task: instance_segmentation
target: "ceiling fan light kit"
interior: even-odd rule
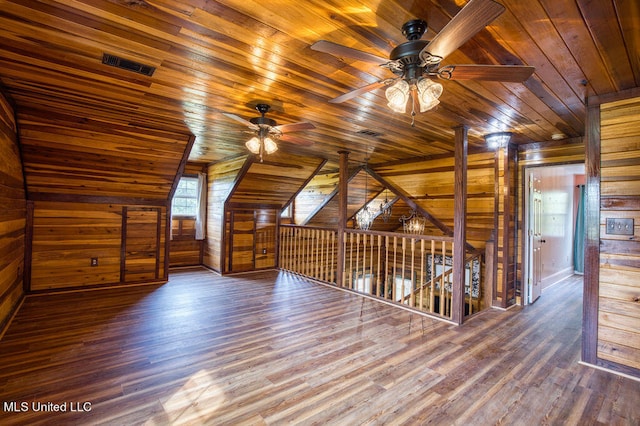
[[[385,94],[388,102],[387,106],[394,112],[402,113],[406,112],[407,103],[411,100],[412,108],[412,115],[415,115],[415,101],[417,100],[420,113],[425,112],[435,107],[440,103],[439,98],[442,93],[443,89],[442,85],[427,78],[420,77],[415,84],[413,83],[409,84],[406,80],[400,79],[395,83],[386,89]]]
[[[278,149],[277,140],[283,140],[302,145],[310,145],[307,141],[288,135],[285,132],[312,129],[316,128],[313,124],[306,122],[278,125],[275,120],[264,116],[270,109],[270,105],[263,103],[259,103],[254,107],[262,116],[256,117],[247,120],[234,114],[226,113],[222,113],[227,117],[242,123],[255,133],[245,144],[246,147],[251,153],[259,156],[261,163],[264,155],[274,154]]]

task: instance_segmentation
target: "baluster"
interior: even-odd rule
[[[319,241],[318,230],[314,229],[312,232],[313,236],[312,244],[313,248],[313,258],[312,269],[314,278],[319,278],[319,258],[318,245]]]
[[[382,249],[381,245],[383,240],[381,235],[377,235],[377,255],[376,278],[376,296],[380,297],[381,288],[382,282],[382,270],[381,263]]]
[[[299,273],[304,274],[305,257],[305,253],[306,235],[306,229],[302,228],[299,233],[298,255],[297,257],[298,261],[297,270]]]
[[[349,233],[349,267],[348,282],[353,282],[353,243],[354,235],[353,233]],[[347,287],[348,283],[344,283],[343,282],[343,287]]]
[[[288,250],[290,245],[289,238],[289,234],[292,228],[283,227],[281,233],[282,231],[282,236],[281,241],[283,242],[283,246],[280,251],[280,264],[283,265],[286,270],[290,270],[290,266],[289,264],[290,258]]]
[[[401,272],[402,270],[401,279],[401,285],[400,289],[401,289],[400,295],[398,299],[399,299],[401,303],[404,303],[405,293],[405,287],[406,265],[406,245],[407,239],[406,237],[402,237],[402,261]]]
[[[376,271],[374,269],[374,261],[375,241],[375,237],[374,235],[370,235],[370,248],[369,252],[370,260],[370,275],[369,294],[373,294],[373,288],[375,284],[374,280],[377,275]]]
[[[291,270],[294,272],[298,272],[296,271],[297,259],[296,260],[297,253],[296,247],[297,245],[299,228],[295,228],[293,231],[292,235],[291,248]]]
[[[305,259],[306,259],[305,266],[305,274],[312,277],[313,271],[313,252],[312,254],[313,246],[313,230],[309,229],[307,231],[307,235],[305,247],[306,252]]]
[[[397,265],[397,238],[398,237],[394,236],[393,253],[393,275],[391,285],[392,286],[391,290],[391,296],[393,301],[397,300],[396,299],[396,287]]]
[[[410,277],[411,279],[410,284],[411,286],[409,298],[409,306],[414,307],[415,305],[415,284],[416,286],[415,279],[417,278],[415,272],[415,245],[416,241],[415,238],[411,238],[411,260]]]
[[[319,268],[320,270],[319,279],[326,281],[327,268],[324,262],[324,255],[325,245],[326,231],[322,230],[319,233]]]
[[[351,281],[350,286],[351,289],[354,289],[356,283],[360,274],[359,275],[360,270],[359,266],[360,260],[360,250],[361,244],[360,240],[361,238],[361,234],[357,233],[359,234],[356,234],[356,252],[355,257],[356,261],[355,270],[355,275],[354,280]]]
[[[420,245],[420,260],[421,258],[420,272],[419,287],[420,285],[419,296],[419,309],[423,311],[424,299],[424,295],[425,275],[425,240],[421,238]]]
[[[389,282],[390,282],[389,273],[390,273],[389,266],[389,255],[390,245],[389,236],[384,236],[385,244],[385,250],[384,281],[384,285],[382,297],[386,300],[388,298]]]
[[[282,269],[286,269],[284,264],[283,263],[283,258],[282,251],[285,246],[284,237],[284,232],[285,232],[284,228],[280,228],[279,234],[280,250],[275,252],[279,253],[279,254],[277,258],[277,263]]]
[[[337,247],[336,249],[336,242],[338,238],[338,233],[336,232],[331,232],[330,236],[331,240],[331,254],[330,252],[331,260],[331,277],[330,281],[334,283],[334,275],[335,271],[341,265],[338,265],[338,261],[335,259]],[[333,265],[335,264],[336,265],[335,269],[334,269]],[[340,282],[335,284],[340,285]]]
[[[440,277],[440,289],[439,306],[440,304],[439,311],[440,315],[445,316],[445,276],[444,272],[445,268],[446,248],[446,242],[444,240],[441,244],[442,248],[441,252],[442,258],[441,262],[442,264],[442,270],[443,272]]]
[[[288,270],[291,270],[291,262],[292,258],[290,250],[292,245],[291,242],[291,235],[293,231],[293,228],[285,228],[285,232],[286,238],[285,236],[286,245],[283,254],[286,258],[284,261]]]
[[[307,247],[308,237],[307,239],[308,230],[306,229],[302,229],[301,242],[301,250],[300,257],[301,261],[300,266],[300,272],[304,275],[306,270],[307,260]]]
[[[322,270],[323,270],[322,257],[322,230],[316,230],[316,252],[315,256],[316,260],[316,277],[321,280],[323,275]]]
[[[366,273],[366,267],[367,239],[367,235],[363,233],[362,238],[362,281],[363,279],[362,286],[362,291],[364,294],[365,290],[364,284]]]
[[[430,290],[429,288],[430,293],[429,298],[429,312],[435,313],[435,277],[436,279],[435,270],[435,262],[436,244],[435,240],[431,240],[431,251],[430,249],[431,258],[430,259],[431,263]]]

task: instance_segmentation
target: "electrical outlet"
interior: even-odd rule
[[[265,248],[262,249],[262,254],[267,254],[267,249]]]
[[[97,266],[98,266],[98,258],[96,257],[92,257],[91,260],[91,265],[92,267]]]

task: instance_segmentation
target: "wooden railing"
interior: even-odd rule
[[[280,236],[280,268],[372,296],[380,298],[449,319],[452,317],[452,300],[453,238],[448,237],[398,234],[385,232],[346,230],[344,234],[344,262],[342,266],[342,282],[336,282],[338,275],[338,245],[337,231],[289,225],[282,225]],[[469,253],[465,261],[465,316],[483,309],[482,253]]]
[[[322,281],[335,284],[337,273],[337,231],[325,229],[287,225],[281,225],[280,230],[279,268],[298,273]]]

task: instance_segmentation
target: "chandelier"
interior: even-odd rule
[[[365,165],[365,180],[364,203],[364,207],[357,212],[356,217],[356,223],[358,228],[364,230],[368,230],[371,226],[375,217],[374,213],[369,208],[367,204],[367,196],[368,192],[367,189],[368,173]]]
[[[414,210],[411,210],[409,215],[403,215],[400,219],[403,225],[403,232],[406,234],[423,234],[425,226],[426,219]]]
[[[385,187],[385,198],[384,202],[381,202],[379,211],[380,210],[379,214],[382,218],[385,224],[386,223],[387,223],[392,213],[392,207],[389,203],[387,195],[387,191]]]

